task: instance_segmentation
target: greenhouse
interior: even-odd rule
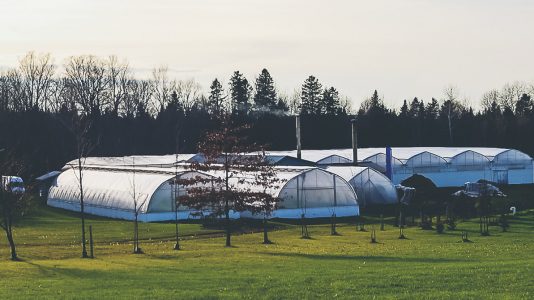
[[[472,147],[412,147],[400,148],[392,148],[392,180],[395,185],[417,173],[430,179],[439,187],[446,187],[463,186],[465,182],[472,182],[482,179],[503,184],[530,184],[534,183],[533,159],[525,153],[512,149]],[[346,165],[352,163],[352,148],[346,149],[320,150],[302,150],[302,158],[314,162],[318,165]],[[362,148],[357,150],[358,158],[358,165],[371,167],[385,174],[386,166],[386,148]],[[273,151],[272,154],[297,155],[296,151]]]
[[[362,208],[368,205],[387,204],[395,204],[398,202],[396,189],[392,182],[383,174],[371,168],[367,167],[341,166],[330,166],[325,169],[340,176],[350,183],[353,188],[354,188],[358,198],[358,202]]]
[[[531,157],[517,150],[497,148],[460,148],[430,147],[428,148],[393,148],[393,156],[402,161],[403,165],[393,167],[393,183],[400,183],[414,174],[418,174],[426,177],[433,181],[438,187],[447,187],[462,186],[467,182],[475,182],[482,179],[502,184],[534,184],[533,161]]]
[[[187,164],[176,164],[170,156],[160,157],[145,157],[135,159],[135,165],[126,163],[132,158],[86,158],[88,164],[83,166],[84,208],[87,213],[106,217],[133,220],[136,206],[139,213],[139,220],[147,222],[172,220],[176,218],[174,208],[174,193],[185,196],[188,188],[179,185],[176,190],[171,184],[174,178],[190,178],[198,176],[206,178],[225,178],[221,171],[212,170],[207,173],[186,170]],[[354,216],[359,214],[357,196],[350,184],[340,176],[318,168],[306,166],[295,166],[293,167],[277,167],[278,186],[265,191],[280,199],[279,208],[269,217],[274,218],[299,218],[303,215],[310,218],[329,217],[334,213],[339,216]],[[59,175],[53,180],[48,193],[47,204],[51,206],[80,212],[79,172],[73,162],[67,164]],[[255,174],[245,173],[232,176],[230,183],[235,189],[261,190],[261,188],[251,183]],[[195,218],[197,214],[186,207],[178,207],[179,219]],[[262,217],[244,211],[243,217]],[[232,211],[231,218],[237,218],[241,215]],[[144,165],[136,165],[140,161]]]
[[[179,186],[175,189],[171,184],[173,178],[209,177],[208,175],[194,171],[181,170],[177,173],[173,168],[162,169],[156,168],[141,168],[137,169],[114,167],[84,167],[82,172],[83,176],[84,198],[84,208],[86,213],[120,219],[132,220],[137,207],[139,220],[146,222],[174,220],[176,216],[174,208],[174,195],[185,195],[187,189]],[[78,169],[71,169],[67,168],[55,179],[50,188],[48,195],[47,205],[74,211],[80,211],[80,192],[78,176]],[[178,207],[178,218],[183,219],[192,218],[191,211],[184,207]]]
[[[280,167],[277,170],[276,175],[279,181],[276,185],[266,190],[262,190],[262,188],[253,184],[253,173],[244,173],[232,176],[230,180],[230,185],[237,190],[248,190],[262,192],[266,192],[280,199],[277,208],[268,218],[300,218],[304,216],[307,218],[313,218],[330,217],[334,214],[341,217],[351,216],[355,216],[359,215],[359,208],[356,194],[348,182],[340,176],[319,168],[299,167],[284,168]],[[264,214],[259,214],[255,215],[246,211],[241,213],[241,216],[247,218],[263,218]],[[222,177],[225,175],[220,171],[212,171],[208,173],[215,177]]]
[[[392,184],[400,184],[416,174],[426,177],[438,187],[451,187],[462,186],[467,182],[475,182],[482,179],[502,184],[534,184],[533,159],[526,154],[514,149],[481,148],[416,147],[412,148],[392,148],[391,182],[384,176],[386,165],[385,148],[374,148],[358,149],[358,167],[352,166],[352,149],[318,150],[302,150],[302,159],[296,159],[296,151],[275,151],[268,153],[268,159],[278,170],[277,175],[280,180],[281,186],[268,192],[282,199],[279,209],[271,215],[275,218],[300,218],[303,214],[308,217],[327,217],[333,214],[340,216],[359,215],[358,199],[362,205],[396,203],[396,194]],[[174,177],[201,176],[221,177],[216,170],[204,173],[187,170],[188,161],[199,158],[199,154],[174,155],[158,156],[102,157],[84,159],[83,177],[86,211],[92,214],[132,220],[134,213],[133,188],[135,183],[136,196],[140,203],[140,219],[144,221],[174,220],[172,188],[170,182]],[[49,205],[79,212],[79,194],[77,164],[75,160],[68,163],[52,182],[47,199]],[[179,207],[179,219],[192,218],[192,212],[186,208]],[[186,193],[187,188],[179,187],[179,193]],[[243,217],[257,217],[245,212]],[[234,184],[241,184],[236,175]],[[308,164],[315,164],[327,170],[315,167]],[[236,213],[233,217],[241,216]]]

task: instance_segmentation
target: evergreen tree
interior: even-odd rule
[[[424,102],[422,99],[419,103],[418,112],[418,117],[421,118],[425,118],[425,114],[426,112]]]
[[[216,116],[220,116],[223,111],[224,107],[224,102],[226,97],[222,94],[224,93],[222,85],[218,80],[219,79],[215,78],[212,83],[210,87],[210,94],[208,100],[208,112],[211,114]]]
[[[320,103],[322,104],[321,110],[324,114],[329,115],[338,115],[341,111],[340,103],[339,98],[339,94],[337,90],[333,87],[329,87],[331,88],[326,89],[323,91],[323,95]]]
[[[405,100],[404,99],[403,104],[401,107],[399,117],[405,118],[408,117],[408,109],[407,100]]]
[[[301,96],[301,114],[321,114],[321,108],[320,104],[321,102],[322,86],[319,82],[318,79],[311,75],[305,81],[302,87]]]
[[[282,99],[278,99],[276,106],[276,109],[280,111],[286,112],[289,111],[289,108],[287,103]]]
[[[428,103],[426,109],[426,111],[428,118],[433,119],[437,119],[439,116],[440,110],[438,101],[434,98],[432,98],[431,102]]]
[[[533,110],[533,103],[530,96],[527,94],[523,94],[520,99],[516,102],[515,112],[517,116],[528,116]]]
[[[493,101],[490,108],[484,112],[485,115],[489,115],[495,117],[501,116],[502,115],[502,111],[499,104],[495,101]]]
[[[267,69],[263,69],[261,73],[256,80],[255,84],[256,92],[254,96],[254,104],[256,109],[261,110],[267,110],[275,108],[277,106],[277,102],[276,91],[274,86],[274,82],[272,78]]]
[[[235,71],[230,80],[230,93],[232,104],[232,113],[240,115],[246,115],[250,110],[250,105],[249,101],[251,96],[252,88],[245,77],[239,71]]]
[[[361,105],[358,114],[363,115],[380,116],[384,116],[388,114],[389,112],[387,108],[385,106],[382,99],[378,96],[378,94],[377,90],[375,90],[372,96],[364,101]]]
[[[415,97],[410,104],[408,115],[412,118],[417,118],[419,115],[419,109],[420,103],[417,97]]]

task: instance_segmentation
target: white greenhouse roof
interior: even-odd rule
[[[356,176],[370,168],[366,167],[350,166],[330,166],[326,168],[326,170],[340,176],[341,177],[347,181],[349,181]]]
[[[372,204],[392,204],[397,203],[397,192],[391,180],[381,173],[369,167],[343,166],[330,166],[326,169],[342,177],[351,184],[357,194],[359,203],[364,206]]]
[[[281,191],[286,183],[292,179],[302,174],[312,170],[323,170],[321,169],[312,167],[292,167],[290,168],[277,168],[276,176],[278,181],[272,188],[267,190],[267,192],[274,196],[278,196]],[[237,176],[233,175],[230,179],[230,184],[244,190],[249,189],[252,191],[258,191],[263,192],[262,187],[253,184],[254,178],[254,174],[250,172],[242,172]],[[208,174],[214,177],[219,178],[225,178],[225,174],[224,170],[211,170],[206,172]]]
[[[139,155],[119,157],[89,157],[82,159],[82,165],[89,166],[130,166],[135,163],[136,166],[149,165],[171,165],[177,162],[184,162],[190,159],[197,154],[178,154],[178,160],[176,160],[176,154],[169,154],[167,155]],[[64,169],[69,167],[78,165],[78,160],[74,159],[65,165]]]
[[[134,194],[140,204],[140,213],[145,213],[151,200],[152,196],[162,184],[175,177],[174,172],[153,172],[137,169],[133,172],[132,170],[112,168],[100,168],[85,167],[83,171],[84,198],[88,205],[124,210],[134,210],[133,198]],[[78,170],[73,169],[62,172],[51,187],[49,195],[49,199],[60,200],[70,202],[79,202],[79,193]],[[183,170],[177,176],[192,172]],[[135,195],[133,192],[135,186]],[[199,172],[194,173],[204,174]]]
[[[448,163],[453,158],[466,152],[471,151],[482,155],[488,158],[488,160],[493,161],[495,157],[508,152],[514,153],[512,161],[516,156],[518,160],[533,159],[527,155],[517,150],[512,149],[500,148],[470,147],[392,147],[392,154],[393,158],[405,163],[410,159],[427,152],[442,158]],[[302,150],[302,159],[309,160],[317,163],[321,163],[321,161],[333,156],[338,156],[346,159],[352,161],[352,148],[346,148],[344,149],[316,150]],[[358,160],[363,161],[378,154],[385,154],[386,150],[384,146],[383,148],[358,148]],[[272,151],[268,153],[271,155],[284,155],[297,156],[297,150],[291,150],[289,151]]]

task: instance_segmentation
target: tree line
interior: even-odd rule
[[[251,82],[239,71],[234,72],[226,84],[214,78],[205,94],[200,84],[193,80],[175,80],[170,78],[168,67],[155,68],[148,79],[137,79],[128,64],[114,56],[103,58],[89,55],[69,57],[60,69],[49,55],[30,52],[20,60],[18,67],[0,72],[0,148],[7,149],[21,160],[30,162],[23,175],[33,177],[45,171],[59,168],[77,156],[77,136],[73,119],[82,120],[91,126],[85,126],[86,137],[94,146],[88,155],[103,156],[140,154],[193,153],[205,133],[217,128],[216,120],[222,115],[229,116],[236,124],[253,124],[249,139],[262,144],[268,144],[272,150],[295,149],[294,114],[302,115],[302,144],[305,149],[350,147],[350,119],[357,120],[360,147],[405,146],[479,146],[516,148],[534,156],[534,141],[527,138],[534,134],[533,84],[517,83],[507,84],[500,89],[493,89],[484,94],[477,110],[461,97],[457,88],[447,87],[434,98],[427,100],[416,98],[404,101],[400,108],[387,107],[378,91],[370,91],[370,97],[364,100],[358,109],[352,108],[350,99],[339,92],[335,87],[325,86],[313,75],[306,78],[301,87],[289,96],[277,89],[275,81],[267,69],[263,69]]]

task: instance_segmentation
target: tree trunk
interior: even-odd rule
[[[174,248],[174,250],[180,250],[179,237],[179,229],[178,218],[178,214],[176,210],[175,228],[176,242]]]
[[[263,223],[264,239],[263,244],[269,244],[272,242],[268,239],[268,235],[267,222],[268,222],[266,217],[264,217]]]
[[[226,247],[231,247],[231,230],[230,226],[229,207],[229,201],[228,197],[229,187],[229,168],[228,153],[225,153],[225,188],[226,192],[225,199],[225,203],[226,233]]]
[[[18,260],[18,257],[16,251],[16,247],[13,239],[12,228],[10,222],[8,221],[6,225],[6,233],[8,241],[10,246],[11,252],[11,260],[16,261]]]
[[[138,225],[138,214],[135,214],[134,227],[134,252],[135,254],[139,254],[143,252],[142,251],[139,246],[139,242]]]
[[[226,228],[226,247],[231,247],[231,233],[229,212],[229,208],[228,199],[226,199],[225,206],[225,210]]]
[[[80,208],[81,216],[82,238],[82,258],[89,258],[86,247],[85,226],[84,204],[83,182],[83,178],[81,162],[81,158],[79,155],[78,162],[79,172],[80,194]]]

